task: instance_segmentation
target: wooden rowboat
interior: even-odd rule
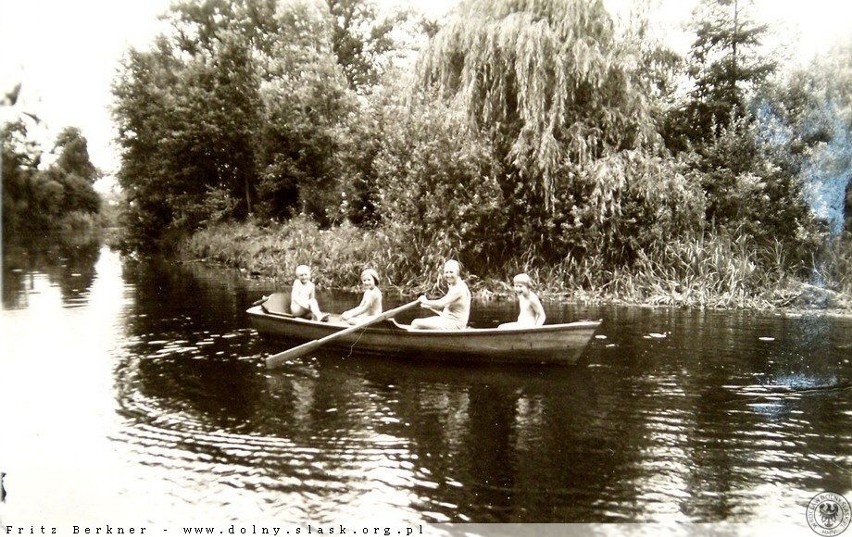
[[[391,319],[343,336],[327,345],[331,347],[365,353],[393,354],[443,360],[468,360],[480,362],[543,363],[572,364],[577,361],[602,321],[583,321],[522,329],[470,328],[459,330],[414,330]],[[261,334],[301,341],[316,340],[351,327],[334,317],[325,323],[286,315],[257,305],[247,309],[252,324]]]

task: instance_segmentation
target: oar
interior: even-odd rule
[[[393,317],[401,312],[419,305],[419,299],[409,303],[387,311],[362,323],[347,328],[319,339],[308,342],[293,348],[271,356],[266,358],[266,364],[267,368],[274,368],[279,366],[289,360],[296,358],[312,351],[327,343],[357,331],[366,327]]]

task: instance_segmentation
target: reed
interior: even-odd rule
[[[841,293],[852,298],[852,231],[847,231],[843,235],[831,239],[826,245],[821,257],[821,262],[815,276],[827,287],[834,291]]]
[[[373,251],[380,246],[380,241],[370,240],[361,230],[349,225],[341,226],[332,230],[322,230],[307,217],[298,217],[283,225],[261,225],[255,222],[232,224],[218,224],[199,231],[183,242],[178,249],[183,259],[199,259],[237,268],[252,276],[272,279],[279,283],[284,284],[292,280],[295,267],[300,264],[312,265],[314,281],[321,287],[349,287],[357,283],[360,270],[371,263],[374,256]]]
[[[736,237],[699,235],[693,237],[673,239],[641,252],[631,265],[610,267],[599,257],[567,258],[552,266],[539,263],[531,250],[492,265],[487,274],[465,274],[477,298],[508,298],[512,295],[511,277],[524,271],[531,276],[540,295],[547,298],[588,303],[608,302],[700,308],[771,308],[800,306],[816,287],[798,277],[803,267],[788,262],[781,244],[755,245],[744,236]],[[440,288],[440,266],[445,258],[456,254],[439,238],[431,242],[416,234],[397,234],[393,228],[362,229],[348,224],[323,230],[307,217],[297,217],[284,224],[246,223],[216,225],[198,232],[181,244],[180,254],[183,259],[200,259],[238,268],[250,276],[271,279],[283,287],[290,284],[295,266],[303,263],[311,265],[314,271],[314,280],[319,287],[355,290],[360,272],[364,267],[375,267],[381,275],[383,288],[410,294],[434,291]],[[823,265],[830,289],[826,290],[848,298],[829,300],[831,307],[848,307],[852,281],[852,250],[848,243],[838,242],[829,253]]]

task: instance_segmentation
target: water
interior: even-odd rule
[[[248,524],[257,520],[322,524],[364,519],[402,525],[443,522],[783,522],[803,528],[808,500],[824,490],[852,496],[852,320],[828,317],[545,304],[550,319],[603,318],[603,325],[576,367],[523,367],[422,363],[330,351],[309,355],[275,372],[262,368],[262,358],[283,349],[280,342],[260,339],[243,312],[253,300],[274,290],[230,272],[193,265],[127,261],[106,249],[60,252],[46,259],[9,258],[5,261],[0,366],[0,466],[7,495],[0,507],[2,524],[201,524],[217,521]],[[475,304],[475,323],[482,325],[514,316],[512,303]],[[338,311],[356,304],[358,296],[321,294],[321,304]],[[403,302],[387,297],[387,307]]]

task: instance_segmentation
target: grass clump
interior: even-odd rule
[[[263,225],[256,222],[217,224],[196,232],[179,246],[180,256],[185,259],[199,259],[238,268],[253,276],[273,279],[280,284],[288,284],[292,280],[295,267],[300,264],[307,264],[313,267],[313,278],[316,284],[322,287],[347,288],[357,284],[360,271],[366,266],[372,266],[377,257],[377,252],[382,249],[382,237],[375,234],[366,234],[355,226],[345,225],[328,230],[322,229],[308,217],[299,216],[282,225]]]
[[[466,272],[464,276],[479,299],[511,297],[511,276],[520,272],[529,273],[542,297],[590,303],[609,302],[703,308],[737,308],[820,307],[849,309],[852,305],[852,248],[849,241],[839,239],[827,245],[821,271],[812,273],[823,281],[815,285],[805,264],[789,262],[780,243],[758,247],[744,237],[697,235],[691,238],[677,238],[640,252],[636,260],[629,265],[610,267],[599,257],[567,258],[556,264],[541,264],[531,251],[492,265],[481,273]],[[446,258],[456,256],[452,249],[442,249],[441,244],[419,241],[413,236],[393,238],[392,231],[381,228],[361,229],[347,223],[323,230],[308,217],[300,216],[280,225],[257,222],[216,224],[194,234],[179,246],[182,259],[198,259],[234,267],[254,277],[271,279],[283,287],[290,285],[296,265],[312,265],[315,283],[322,288],[357,289],[359,273],[367,266],[379,270],[383,287],[409,294],[440,291],[441,283],[440,267]]]

